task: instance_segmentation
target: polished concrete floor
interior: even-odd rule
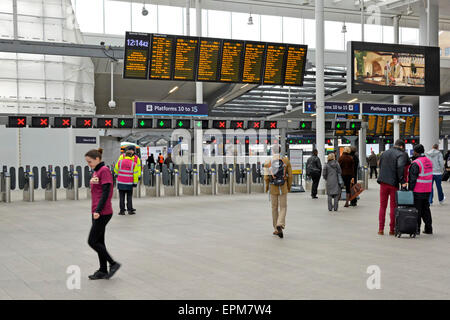
[[[422,235],[416,239],[377,236],[378,218],[378,185],[371,180],[370,189],[363,194],[357,208],[341,208],[337,214],[327,212],[325,196],[313,201],[306,193],[289,195],[287,222],[284,240],[272,235],[270,206],[267,194],[149,199],[134,199],[138,214],[134,216],[114,216],[107,229],[106,240],[111,255],[124,266],[111,280],[90,281],[86,277],[98,268],[97,256],[86,243],[91,221],[88,200],[50,202],[39,200],[34,203],[15,201],[10,204],[0,203],[0,299],[450,299],[450,211],[450,204],[432,206],[435,235]],[[79,266],[81,271],[81,288],[71,290],[67,289],[67,268],[72,265]],[[367,268],[374,265],[379,267],[381,288],[369,290],[366,283],[368,278]],[[450,184],[445,183],[445,190],[450,197]]]

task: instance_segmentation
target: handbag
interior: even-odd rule
[[[350,197],[349,201],[353,200],[359,196],[364,190],[364,189],[360,183],[355,183],[350,189]]]

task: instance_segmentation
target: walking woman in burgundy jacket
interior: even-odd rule
[[[111,200],[113,195],[113,180],[111,172],[102,161],[102,155],[103,149],[91,150],[85,154],[85,159],[90,168],[94,170],[90,183],[92,203],[91,207],[92,225],[88,239],[88,243],[98,254],[100,265],[100,269],[93,274],[89,276],[89,280],[110,279],[120,267],[119,263],[113,260],[106,249],[105,242],[105,229],[112,216],[113,212]],[[107,261],[110,265],[109,273],[107,267]]]

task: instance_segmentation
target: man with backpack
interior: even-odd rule
[[[270,198],[272,210],[273,226],[275,230],[273,234],[283,238],[283,230],[285,227],[285,222],[287,207],[287,194],[291,189],[293,177],[291,163],[287,157],[282,158],[280,154],[280,145],[274,144],[272,147],[272,158],[264,163],[264,170],[265,192],[269,192],[270,188]]]
[[[318,150],[314,148],[312,156],[307,160],[306,167],[306,172],[307,176],[310,176],[312,180],[311,196],[313,199],[317,199],[317,191],[322,172],[322,167],[321,162],[318,156]]]

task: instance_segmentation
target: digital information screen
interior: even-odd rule
[[[191,123],[191,121],[189,120],[183,119],[179,119],[177,120],[176,121],[176,128],[181,129],[190,129]]]
[[[209,81],[214,82],[218,81],[219,75],[219,62],[222,40],[214,39],[205,39],[201,38],[199,46],[199,53],[197,75],[197,81]]]
[[[264,78],[263,83],[265,84],[282,85],[283,83],[285,65],[286,49],[286,45],[274,44],[268,44],[266,52],[265,67]]]
[[[265,49],[266,47],[265,43],[257,42],[246,42],[245,45],[244,64],[243,69],[242,82],[247,83],[256,84],[260,84],[262,80],[262,76],[264,60]]]
[[[174,37],[166,35],[152,35],[151,41],[150,60],[150,66],[149,79],[160,80],[172,80],[172,73],[173,61],[172,57],[174,50],[173,51],[174,43]]]
[[[226,120],[213,120],[212,127],[215,129],[226,129]]]
[[[232,41],[224,40],[223,43],[222,53],[221,66],[220,81],[223,82],[235,82],[233,83],[241,82],[240,78],[242,66],[242,58],[244,51],[244,41]]]
[[[147,119],[143,118],[141,119],[137,119],[136,123],[136,127],[139,128],[144,129],[148,129],[153,127],[153,123],[152,119]]]
[[[277,129],[277,121],[265,121],[264,124],[264,129]]]
[[[415,120],[414,132],[414,136],[420,136],[420,119],[419,117],[415,117],[416,121]]]
[[[393,134],[393,126],[392,122],[390,122],[388,121],[394,118],[391,116],[387,116],[386,119],[386,124],[385,135],[389,135],[388,136]],[[379,117],[381,117],[380,115]]]
[[[150,36],[149,34],[142,33],[126,32],[125,41],[124,61],[123,78],[134,79],[147,79],[148,67],[149,46]]]
[[[112,128],[113,126],[113,119],[111,118],[99,118],[97,119],[96,128]]]
[[[404,133],[405,135],[410,136],[414,135],[414,129],[415,121],[415,117],[404,117],[407,119],[405,119],[406,121],[404,125],[405,126]]]
[[[71,118],[69,117],[55,117],[54,119],[53,128],[67,128],[71,127]]]
[[[22,116],[8,116],[8,127],[15,128],[19,128],[26,127],[27,120],[26,117]]]
[[[351,55],[350,59],[351,65],[348,66],[347,84],[349,93],[397,94],[414,95],[439,95],[440,91],[440,70],[439,65],[440,47],[432,47],[376,43],[362,42],[349,42],[349,46],[348,51]]]
[[[117,127],[120,128],[133,128],[134,123],[134,119],[132,118],[124,118],[122,119],[118,119],[117,123]]]
[[[385,134],[386,124],[387,118],[384,116],[379,116],[377,120],[376,129],[376,135],[383,135]]]
[[[261,129],[261,121],[248,121],[247,124],[247,129]]]
[[[232,120],[230,123],[230,128],[233,129],[244,129],[244,121],[236,121]]]
[[[164,129],[171,129],[172,127],[172,120],[168,119],[158,119],[156,123],[157,127],[157,128]]]
[[[49,127],[49,117],[32,117],[32,120],[31,127],[36,128],[45,128]]]
[[[287,50],[286,67],[284,85],[298,86],[302,86],[304,77],[306,60],[307,48],[306,46],[298,46],[288,45]]]
[[[92,128],[93,124],[93,118],[86,118],[82,117],[84,118],[76,118],[75,128]]]
[[[197,129],[208,129],[209,127],[209,121],[207,120],[199,120],[195,121],[195,123],[194,128]]]
[[[188,37],[177,37],[175,40],[175,57],[173,78],[174,80],[195,81],[195,73],[197,69],[196,62],[197,53],[198,45],[198,38]]]

